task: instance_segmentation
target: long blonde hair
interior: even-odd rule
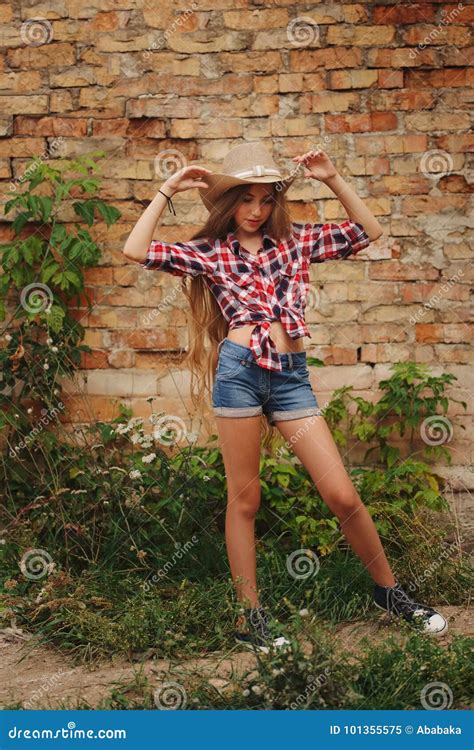
[[[209,403],[215,378],[218,356],[217,349],[219,342],[227,336],[229,326],[214,296],[207,285],[203,276],[199,275],[194,277],[183,277],[181,281],[183,292],[189,302],[191,315],[189,320],[190,344],[184,363],[191,371],[190,393],[193,406],[200,412],[207,396]],[[238,185],[226,191],[216,200],[204,225],[190,239],[206,238],[211,241],[218,239],[224,240],[229,231],[235,231],[235,221],[233,215],[239,202],[248,190],[249,185]],[[273,203],[273,210],[262,228],[278,240],[288,238],[291,232],[291,225],[285,193],[274,185],[272,193]],[[262,427],[263,447],[271,447],[278,431],[268,421],[266,416],[262,414]],[[206,346],[209,342],[210,349]]]

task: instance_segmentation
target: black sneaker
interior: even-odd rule
[[[423,632],[437,636],[444,635],[448,629],[448,624],[445,618],[438,612],[432,608],[414,601],[403,589],[398,581],[394,587],[384,587],[377,584],[374,585],[374,602],[376,606],[390,613],[402,617],[409,622],[413,622],[419,619],[423,624]]]
[[[274,637],[268,628],[269,616],[261,606],[257,608],[247,608],[244,610],[246,619],[249,626],[249,633],[234,631],[234,637],[237,643],[251,650],[257,650],[267,654],[272,647],[277,649],[290,647],[290,642],[283,636]]]

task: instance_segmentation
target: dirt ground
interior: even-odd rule
[[[233,678],[252,670],[256,663],[255,656],[247,651],[238,651],[236,646],[232,651],[209,657],[194,659],[178,664],[166,660],[144,659],[139,662],[116,659],[92,669],[84,666],[74,666],[70,660],[55,649],[37,644],[34,637],[15,627],[0,630],[0,655],[1,665],[0,707],[5,708],[21,702],[24,708],[38,709],[57,708],[74,708],[76,701],[83,700],[93,709],[101,700],[109,696],[113,688],[132,682],[142,663],[143,667],[142,674],[148,678],[150,686],[159,685],[163,680],[187,682],[194,674],[207,675],[209,683],[222,690],[231,684]],[[388,623],[386,615],[382,613],[379,620],[369,622],[365,621],[334,626],[334,635],[340,642],[342,648],[355,653],[362,647],[365,638],[372,643],[383,643],[390,634],[401,640],[405,637],[398,633],[396,625]],[[473,607],[444,606],[443,613],[449,620],[449,633],[436,641],[441,645],[447,645],[454,634],[474,635]],[[311,649],[310,643],[302,643],[303,650],[308,654]]]

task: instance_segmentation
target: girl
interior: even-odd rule
[[[226,546],[237,597],[244,607],[240,623],[247,630],[234,633],[237,642],[267,652],[270,647],[287,647],[288,641],[282,636],[273,637],[268,613],[261,605],[257,591],[254,522],[260,502],[259,466],[262,418],[266,445],[270,443],[275,425],[309,473],[325,503],[340,522],[342,532],[374,581],[374,605],[408,621],[421,621],[424,632],[437,635],[445,633],[448,626],[444,617],[432,608],[412,600],[393,575],[374,524],[349,477],[310,384],[302,338],[310,335],[304,320],[305,299],[309,288],[309,264],[356,254],[382,235],[382,228],[372,213],[337,171],[327,154],[319,149],[294,157],[295,171],[284,180],[269,151],[259,142],[236,146],[226,155],[220,174],[198,166],[186,166],[166,180],[133,229],[122,252],[148,269],[159,269],[182,278],[182,287],[192,309],[190,346],[187,360],[191,370],[191,397],[194,404],[201,403],[204,389],[212,390],[212,401],[227,478]],[[305,177],[325,183],[338,197],[350,218],[339,224],[291,223],[285,195],[298,171],[303,168]],[[152,241],[153,232],[165,206],[174,211],[172,195],[197,187],[210,216],[200,231],[184,244]],[[211,353],[203,347],[203,333],[208,335]]]

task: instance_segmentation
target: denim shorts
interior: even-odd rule
[[[294,419],[322,413],[309,381],[309,373],[306,361],[306,352],[296,352],[278,353],[283,370],[275,371],[260,367],[255,361],[251,349],[225,338],[218,344],[218,358],[212,395],[212,405],[214,414],[218,416],[237,417],[255,416],[265,414],[271,426],[278,421]]]

